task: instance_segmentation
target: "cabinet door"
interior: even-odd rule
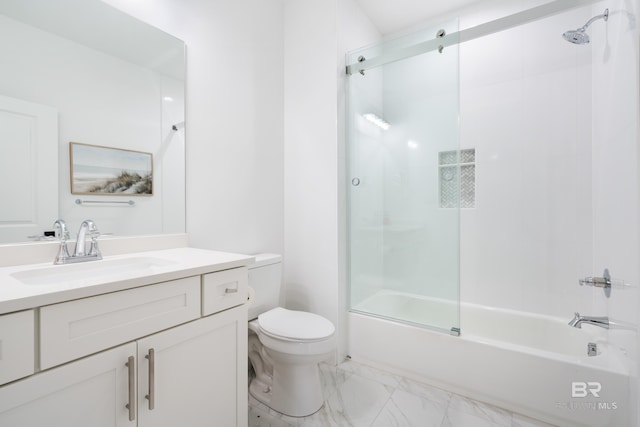
[[[244,305],[151,336],[138,341],[139,405],[139,427],[212,426],[247,426],[247,311]]]
[[[135,421],[129,421],[129,412],[126,406],[129,401],[129,379],[127,363],[129,356],[134,356],[136,347],[134,342],[27,378],[0,388],[0,426],[41,427],[92,427],[135,426]]]
[[[35,365],[34,355],[35,347],[34,310],[24,311],[0,316],[0,384],[4,384],[18,379],[33,374]]]

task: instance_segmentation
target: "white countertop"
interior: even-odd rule
[[[184,247],[172,249],[132,253],[124,255],[104,256],[103,260],[55,266],[51,262],[47,263],[13,266],[0,268],[0,314],[8,313],[91,296],[192,276],[249,265],[253,263],[255,257],[244,255]],[[139,270],[132,268],[137,263],[146,266]]]

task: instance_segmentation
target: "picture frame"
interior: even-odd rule
[[[69,142],[71,193],[81,195],[136,196],[153,196],[153,154],[149,153],[126,149],[80,143],[76,142]]]

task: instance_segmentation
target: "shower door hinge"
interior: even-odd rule
[[[461,332],[459,327],[452,327],[450,330],[450,335],[455,336],[460,336],[460,334]]]

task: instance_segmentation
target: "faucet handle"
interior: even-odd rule
[[[54,222],[54,228],[56,236],[60,239],[60,244],[57,255],[54,260],[54,264],[58,265],[63,264],[70,258],[66,242],[69,237],[69,234],[65,222],[61,219],[59,219]]]
[[[61,241],[66,242],[69,238],[69,233],[65,222],[61,219],[57,219],[54,223],[53,225],[55,234],[55,237],[59,238]]]
[[[88,220],[84,220],[81,224],[81,227],[86,227],[86,228],[89,233],[93,233],[98,232],[98,229],[94,221],[90,219],[86,219]]]
[[[611,281],[610,277],[588,277],[579,280],[579,285],[585,285],[604,288],[611,288]]]
[[[101,234],[97,228],[95,228],[90,232],[91,240],[91,244],[89,252],[87,255],[90,256],[94,256],[98,258],[98,259],[102,259],[101,253],[99,248],[97,239]]]

